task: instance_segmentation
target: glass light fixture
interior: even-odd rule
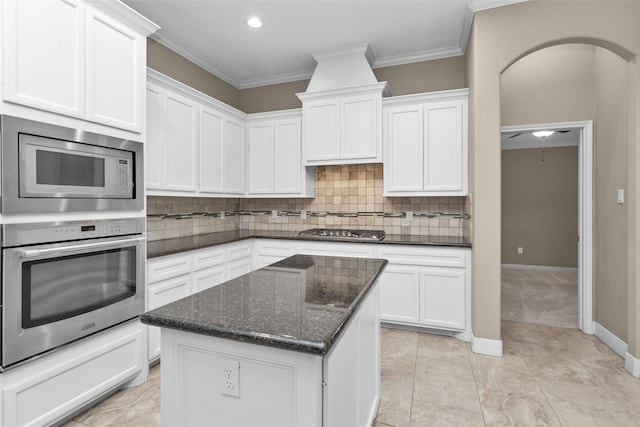
[[[533,134],[533,135],[539,138],[545,138],[555,133],[553,132],[555,131],[536,131],[531,133]]]
[[[247,22],[248,25],[253,28],[260,28],[262,25],[262,21],[257,17],[251,17]]]

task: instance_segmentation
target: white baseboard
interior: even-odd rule
[[[627,353],[628,345],[614,334],[608,330],[603,326],[596,322],[592,322],[594,323],[594,333],[596,336],[598,338],[615,352],[619,355],[624,358]]]
[[[475,337],[471,332],[471,348],[473,352],[486,355],[501,357],[503,356],[503,344],[502,340],[495,340]]]
[[[501,264],[502,269],[518,269],[541,270],[545,270],[563,272],[577,272],[579,268],[566,267],[548,266],[532,265],[510,264]]]
[[[625,369],[632,375],[637,378],[640,378],[640,359],[637,359],[627,352],[624,357],[625,357]]]
[[[637,378],[640,378],[640,360],[628,353],[628,344],[623,341],[611,332],[597,322],[594,322],[594,334],[605,344],[625,360],[625,369],[632,375]]]

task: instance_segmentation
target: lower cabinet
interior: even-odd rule
[[[388,265],[382,275],[380,280],[381,294],[381,319],[394,322],[416,324],[420,323],[420,269],[416,267]]]
[[[147,311],[271,264],[295,254],[353,257],[370,257],[387,259],[389,263],[379,279],[380,297],[380,320],[387,324],[440,330],[454,333],[459,339],[470,340],[470,248],[459,248],[370,243],[329,242],[257,238],[235,242],[168,256],[149,259],[148,267]],[[160,330],[155,327],[149,327],[148,358],[153,361],[160,356]]]
[[[442,330],[461,334],[458,338],[470,340],[470,250],[466,248],[455,248],[395,246],[379,249],[377,257],[386,259],[390,262],[380,278],[381,292],[381,320],[386,323]]]
[[[147,300],[147,311],[154,309],[190,295],[218,285],[226,281],[247,273],[253,269],[253,249],[254,241],[250,239],[186,252],[149,259],[147,263],[147,275],[148,281],[146,290]],[[148,330],[148,361],[154,361],[161,356],[160,328],[152,326],[146,326]]]
[[[99,333],[40,358],[2,373],[0,377],[0,426],[31,426],[58,425],[77,412],[114,389],[145,383],[148,372],[148,366],[144,357],[145,335],[144,326],[137,319]]]

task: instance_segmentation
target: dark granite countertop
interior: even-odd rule
[[[337,238],[306,236],[298,236],[298,232],[280,231],[267,231],[237,230],[234,231],[211,233],[185,237],[152,241],[147,243],[147,257],[151,258],[173,254],[252,238],[260,238],[292,240],[335,241],[356,244],[368,243],[375,244],[394,244],[428,246],[437,246],[470,248],[471,244],[461,237],[414,235],[407,235],[387,234],[382,241],[368,240],[348,240]]]
[[[323,355],[329,351],[388,262],[382,259],[295,255],[284,260],[143,314],[140,320],[146,324],[302,352]]]

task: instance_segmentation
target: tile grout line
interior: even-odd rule
[[[473,375],[474,384],[476,391],[476,395],[480,406],[483,423],[486,427],[487,423],[485,416],[485,412],[483,407],[482,402],[478,388],[478,383],[475,370],[474,369],[473,364],[471,361],[471,355],[472,351],[470,347],[470,345],[466,345],[467,355],[471,369],[472,377]]]

